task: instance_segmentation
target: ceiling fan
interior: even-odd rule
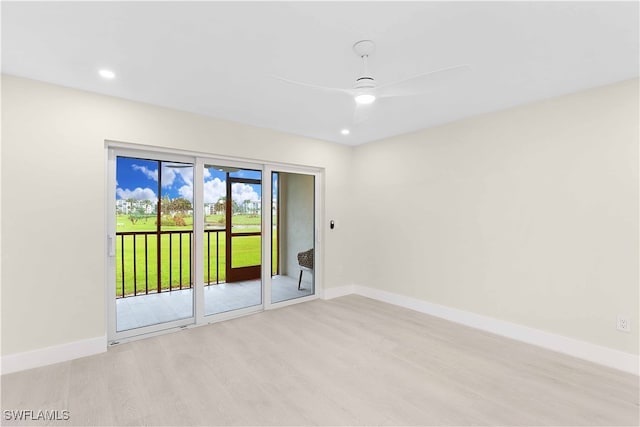
[[[378,100],[386,98],[419,95],[432,89],[442,80],[451,78],[455,75],[470,70],[470,66],[466,64],[458,65],[434,70],[397,81],[379,85],[368,69],[368,59],[375,49],[375,43],[371,40],[360,40],[353,45],[354,52],[361,58],[363,71],[360,76],[356,78],[354,86],[350,88],[340,88],[328,87],[292,80],[277,76],[275,77],[285,82],[318,90],[336,92],[350,96],[355,102],[354,124],[361,123],[368,118],[371,106]]]

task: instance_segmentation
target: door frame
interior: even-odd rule
[[[194,252],[197,259],[194,274],[196,278],[194,285],[196,288],[195,296],[196,316],[196,326],[212,323],[258,312],[263,311],[265,299],[264,280],[261,281],[261,304],[224,312],[211,314],[206,314],[204,304],[204,265],[202,261],[204,258],[204,214],[203,209],[195,209],[202,217],[197,222],[197,228],[193,229],[196,236],[195,240],[196,247]],[[204,182],[204,171],[205,165],[211,165],[233,167],[250,170],[257,170],[261,171],[262,177],[262,198],[264,198],[264,172],[263,164],[254,161],[244,160],[231,160],[210,155],[200,154],[196,159],[196,169],[197,173],[194,174],[194,186],[202,186]],[[203,191],[197,191],[197,199],[194,195],[194,206],[204,207]],[[227,257],[225,262],[230,263],[231,259]],[[260,220],[264,225],[264,216]],[[225,229],[229,228],[225,224]],[[227,246],[224,250],[229,250]],[[227,207],[231,204],[227,203]]]
[[[267,263],[263,262],[263,278],[265,293],[264,298],[265,310],[278,308],[317,299],[323,293],[324,238],[320,224],[324,224],[323,208],[324,204],[324,171],[318,168],[275,164],[265,164],[264,176],[269,176],[268,195],[264,194],[268,191],[263,188],[263,219],[265,218],[264,212],[269,212],[268,220],[263,222],[263,236],[271,236],[272,224],[271,204],[272,198],[272,181],[271,176],[272,172],[280,172],[314,176],[314,293],[310,295],[273,303],[271,302],[272,270],[271,262]],[[262,246],[264,251],[262,258],[271,260],[272,248],[272,238],[262,240],[268,242]]]
[[[256,266],[233,267],[233,237],[252,236],[260,236],[262,240],[262,226],[260,232],[243,233],[239,232],[233,233],[233,194],[232,187],[234,183],[240,183],[257,185],[261,185],[261,194],[264,187],[263,182],[262,169],[259,169],[261,176],[261,180],[243,178],[231,177],[228,171],[226,175],[226,195],[227,201],[225,207],[226,213],[225,230],[226,228],[225,236],[226,244],[225,248],[226,252],[226,261],[225,265],[226,275],[226,282],[232,282],[261,279],[261,265],[265,260],[261,259],[261,264]],[[261,225],[262,223],[262,212],[261,214]]]

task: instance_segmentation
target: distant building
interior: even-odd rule
[[[204,203],[204,214],[207,215],[212,215],[216,214],[216,212],[215,207],[216,203]]]
[[[147,200],[135,200],[131,202],[125,199],[116,199],[116,210],[120,213],[126,215],[138,211],[142,208],[142,212],[147,215],[154,214],[156,211],[156,207],[157,203]]]

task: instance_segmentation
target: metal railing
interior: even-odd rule
[[[123,232],[116,232],[116,298],[121,298],[153,293],[170,292],[175,290],[188,289],[193,286],[192,267],[193,230],[172,230],[159,232],[153,231]],[[205,285],[218,284],[224,281],[224,264],[225,260],[224,241],[225,230],[205,230],[204,241],[205,264],[204,279]]]

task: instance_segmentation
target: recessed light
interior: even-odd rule
[[[341,132],[342,135],[349,135],[350,133],[349,129],[342,129]]]
[[[106,79],[111,79],[115,78],[115,74],[113,71],[105,69],[101,69],[99,72],[100,76]]]

